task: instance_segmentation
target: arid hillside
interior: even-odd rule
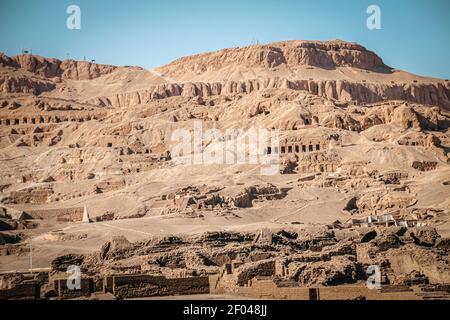
[[[48,268],[54,259],[69,252],[75,255],[54,260],[52,272],[61,271],[67,259],[80,259],[89,274],[110,275],[122,271],[170,276],[186,270],[189,275],[218,275],[216,288],[230,292],[257,276],[284,276],[274,264],[289,270],[284,279],[302,285],[340,285],[364,280],[358,272],[374,259],[390,261],[383,269],[386,282],[393,284],[418,283],[439,284],[448,270],[448,238],[450,234],[450,132],[450,81],[418,76],[386,66],[380,57],[358,44],[337,40],[328,42],[310,41],[292,41],[229,49],[182,58],[151,71],[138,67],[122,67],[28,55],[0,56],[0,234],[0,271],[27,270],[29,243],[33,246],[34,268]],[[262,174],[265,163],[236,160],[240,145],[248,158],[253,149],[238,139],[237,129],[249,132],[254,129],[277,130],[277,171],[271,175]],[[213,128],[222,135],[216,139],[204,139],[182,156],[195,157],[200,153],[230,155],[234,161],[193,164],[175,162],[173,133],[181,129],[192,133],[200,122],[203,132]],[[240,260],[234,277],[228,283],[221,267]],[[275,148],[260,150],[259,157],[276,154]],[[203,240],[219,243],[215,249],[206,249]],[[160,246],[175,252],[173,257],[159,253]],[[101,245],[108,241],[119,248],[107,250]],[[329,275],[336,259],[339,274]],[[196,247],[196,256],[188,257],[190,247]],[[357,254],[357,250],[366,250],[367,259]],[[407,262],[399,261],[401,256],[413,257]],[[112,241],[117,235],[127,238]]]

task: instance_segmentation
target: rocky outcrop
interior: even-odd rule
[[[254,67],[275,68],[284,64],[290,67],[305,65],[331,69],[338,67],[352,67],[364,69],[372,69],[382,67],[386,67],[380,57],[360,45],[343,41],[337,40],[324,42],[314,41],[293,41],[274,43],[269,45],[242,47],[222,50],[215,52],[196,55],[179,59],[165,66],[158,68],[160,72],[168,76],[175,76],[189,72],[200,74],[207,71],[218,70],[229,65],[236,65],[250,67]]]
[[[52,58],[47,58],[39,56],[26,54],[18,55],[10,58],[3,54],[0,54],[0,65],[7,67],[11,67],[16,69],[20,68],[40,76],[48,78],[58,77],[63,79],[76,80],[91,80],[110,73],[114,71],[117,67],[109,65],[103,65],[85,61],[66,60],[62,61]]]
[[[26,93],[35,95],[54,90],[60,79],[65,80],[91,80],[110,73],[118,68],[114,66],[97,64],[89,62],[69,60],[61,61],[57,59],[47,58],[27,54],[10,57],[0,53],[0,67],[4,67],[12,68],[13,72],[4,73],[0,74],[0,93]],[[23,74],[23,70],[33,74]]]
[[[450,276],[448,264],[446,257],[439,254],[431,250],[428,250],[424,248],[411,245],[405,245],[403,247],[387,252],[386,257],[389,261],[391,267],[395,274],[409,274],[413,272],[419,272],[427,277],[430,283],[436,284],[443,283],[449,283],[450,280]]]
[[[360,132],[382,124],[392,124],[404,130],[415,129],[414,131],[410,131],[399,137],[392,138],[399,145],[407,145],[427,147],[441,146],[441,140],[433,135],[424,133],[419,130],[433,131],[445,130],[449,127],[445,115],[439,108],[422,105],[410,105],[409,103],[400,101],[391,101],[388,103],[368,105],[364,107],[349,107],[345,112],[341,110],[335,111],[329,113],[319,121],[322,126]],[[354,177],[364,173],[353,170],[356,168],[353,163],[351,168],[342,168],[343,170],[352,169],[346,173]],[[373,141],[387,140],[385,138],[368,133]]]
[[[273,276],[275,273],[275,259],[270,259],[254,262],[248,263],[238,268],[236,272],[235,279],[236,283],[241,286],[247,284],[249,280],[257,276]]]
[[[302,262],[298,263],[294,262],[289,266],[291,278],[299,283],[300,285],[305,286],[320,285],[329,286],[352,283],[357,281],[358,277],[357,264],[346,256],[334,256],[328,261],[319,261],[304,263]]]
[[[248,94],[266,89],[287,89],[307,91],[312,94],[329,99],[333,99],[344,102],[374,103],[386,100],[401,100],[437,106],[450,109],[450,82],[434,83],[419,83],[409,84],[397,83],[393,84],[361,83],[338,80],[323,81],[305,80],[290,81],[282,78],[258,79],[241,82],[232,81],[211,83],[175,83],[158,85],[145,90],[123,93],[108,97],[99,97],[85,102],[100,106],[126,107],[139,104],[144,104],[156,99],[163,99],[175,96],[192,97],[205,97],[221,95]]]
[[[109,65],[102,65],[84,61],[65,60],[60,64],[61,76],[63,79],[80,80],[89,80],[97,78],[110,73],[117,69],[117,67]]]
[[[26,54],[25,54],[15,56],[10,58],[14,63],[9,67],[19,68],[23,69],[41,76],[49,78],[56,77],[60,71],[60,66],[61,62],[57,59],[52,58],[48,58]]]
[[[100,258],[103,259],[110,259],[116,256],[121,256],[125,255],[126,252],[132,248],[132,246],[128,240],[123,236],[118,236],[114,237],[109,241],[104,244],[100,250]]]
[[[5,67],[11,67],[18,68],[19,66],[15,61],[3,53],[0,52],[0,66]]]
[[[53,82],[42,79],[34,78],[23,76],[0,76],[0,93],[27,93],[37,95],[43,92],[54,90],[56,86]]]

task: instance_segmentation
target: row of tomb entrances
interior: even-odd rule
[[[273,147],[275,148],[269,147],[267,149],[267,154],[272,154],[272,150],[274,154],[278,154],[280,150],[280,154],[286,154],[303,153],[310,152],[321,151],[322,148],[320,144],[310,144],[308,145],[299,145],[281,146],[279,150],[278,147]]]
[[[101,120],[102,117],[96,115],[92,116],[88,115],[84,117],[79,117],[57,116],[43,116],[33,117],[29,118],[29,117],[6,118],[0,119],[0,126],[12,126],[32,124],[60,123],[63,122],[82,122],[94,120]]]

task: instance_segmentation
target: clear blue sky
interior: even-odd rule
[[[0,0],[0,50],[8,55],[15,55],[23,48],[32,48],[34,54],[65,59],[68,52],[73,59],[94,58],[97,62],[120,65],[137,65],[149,68],[164,64],[182,56],[229,47],[248,45],[255,39],[262,43],[293,39],[326,40],[337,38],[357,42],[378,53],[388,65],[422,75],[450,78],[450,0],[444,0],[229,0],[173,0],[169,1],[143,0]],[[369,31],[366,27],[367,7],[372,4],[380,5],[382,14],[382,30]],[[66,25],[66,9],[71,3],[81,7],[81,30],[67,30]]]

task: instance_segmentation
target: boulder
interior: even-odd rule
[[[123,236],[115,236],[109,241],[105,243],[102,247],[100,251],[100,258],[104,260],[107,260],[120,255],[124,254],[125,252],[133,247],[131,243]]]

